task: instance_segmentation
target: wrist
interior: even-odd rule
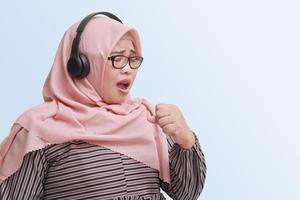
[[[195,144],[196,140],[194,135],[192,131],[190,130],[188,131],[177,136],[178,137],[173,137],[174,141],[183,148],[188,149],[193,148],[191,147]]]

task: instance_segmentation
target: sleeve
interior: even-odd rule
[[[5,200],[13,200],[17,199],[28,200],[38,200],[43,199],[43,182],[46,175],[46,159],[44,155],[42,150],[37,150],[27,153],[24,157],[24,159],[20,168],[13,174],[5,180],[0,184],[0,199]]]
[[[161,187],[169,196],[175,200],[187,200],[185,199],[193,200],[197,200],[201,193],[203,189],[206,176],[206,166],[203,152],[202,151],[197,137],[195,133],[193,133],[195,137],[196,141],[194,145],[189,149],[185,149],[181,147],[176,143],[174,141],[171,137],[167,137],[169,148],[170,171],[171,179],[171,183],[169,184],[161,180]]]

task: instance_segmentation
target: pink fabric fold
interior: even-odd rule
[[[65,33],[59,45],[53,65],[44,85],[43,94],[45,102],[26,111],[17,119],[10,133],[0,146],[0,183],[17,170],[21,165],[24,155],[29,152],[35,150],[40,149],[50,144],[59,144],[76,140],[85,141],[89,143],[103,146],[115,151],[126,155],[160,171],[160,178],[166,182],[170,182],[168,147],[167,143],[166,136],[155,122],[155,114],[153,106],[144,99],[133,99],[129,96],[122,104],[107,104],[102,101],[101,94],[103,84],[103,76],[108,56],[115,45],[126,32],[130,33],[134,40],[134,44],[138,54],[141,55],[141,47],[138,34],[135,29],[131,28],[111,19],[102,17],[94,17],[87,25],[82,35],[79,48],[81,52],[87,55],[92,69],[86,78],[79,80],[73,80],[68,74],[66,66],[70,54],[72,41],[76,33],[76,29],[79,22],[70,27]],[[19,131],[21,126],[27,131]]]

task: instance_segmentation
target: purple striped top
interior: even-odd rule
[[[42,149],[31,152],[25,155],[22,165],[16,172],[5,180],[0,186],[0,199],[5,200],[58,200],[56,199],[70,200],[161,200],[165,199],[160,189],[164,190],[173,200],[197,200],[203,188],[206,175],[206,167],[204,157],[198,140],[195,134],[196,142],[191,149],[183,149],[168,136],[171,179],[171,184],[162,181],[159,177],[159,171],[148,166],[125,155],[113,151],[104,147],[80,141],[49,145]]]

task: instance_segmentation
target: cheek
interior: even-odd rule
[[[135,70],[132,75],[133,80],[135,80],[138,70]]]
[[[103,85],[108,84],[110,84],[116,80],[117,76],[117,71],[109,64],[107,64],[104,71],[103,80]]]
[[[116,72],[110,69],[110,65],[109,67],[108,65],[104,73],[102,85],[102,89],[101,94],[102,92],[102,97],[103,99],[106,95],[110,94],[111,90],[115,83],[117,75]]]

